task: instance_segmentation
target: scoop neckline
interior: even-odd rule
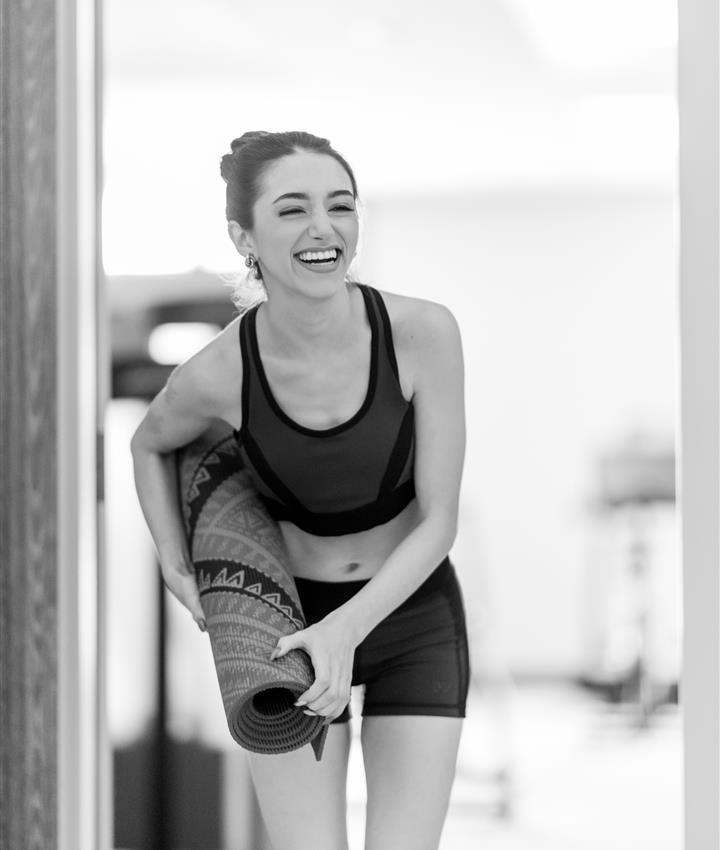
[[[370,302],[370,296],[364,284],[357,284],[362,295],[371,330],[370,353],[370,365],[366,392],[364,399],[359,408],[350,418],[343,422],[325,429],[316,429],[303,425],[295,420],[281,407],[273,393],[266,374],[259,349],[256,328],[256,317],[260,304],[256,305],[247,315],[249,327],[249,337],[259,379],[266,398],[275,414],[287,425],[297,431],[309,436],[325,437],[343,432],[358,422],[364,415],[372,402],[376,390],[379,335],[376,316]]]

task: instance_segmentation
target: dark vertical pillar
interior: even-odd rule
[[[100,764],[99,735],[103,693],[98,684],[98,603],[102,589],[99,578],[97,541],[95,291],[97,278],[98,194],[95,49],[97,0],[0,0],[0,848],[38,850],[106,850],[107,797],[106,762]]]
[[[0,848],[52,848],[56,846],[57,761],[56,757],[57,625],[56,385],[55,380],[56,356],[56,137],[55,6],[53,0],[0,0],[0,736]]]

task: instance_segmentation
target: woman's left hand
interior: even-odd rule
[[[303,649],[310,655],[315,673],[315,680],[308,690],[299,696],[295,706],[303,702],[306,706],[305,712],[326,716],[325,725],[340,715],[350,700],[353,662],[356,645],[350,637],[348,628],[338,619],[328,615],[320,621],[294,633],[280,638],[270,657],[272,661],[293,649]]]

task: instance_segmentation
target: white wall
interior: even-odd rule
[[[360,278],[382,288],[444,302],[460,322],[466,359],[468,444],[463,489],[463,516],[455,551],[475,640],[497,639],[503,647],[504,661],[517,673],[574,673],[582,666],[587,605],[585,572],[592,530],[584,505],[591,492],[594,454],[635,426],[672,433],[677,400],[675,196],[576,195],[526,194],[454,198],[367,199]]]

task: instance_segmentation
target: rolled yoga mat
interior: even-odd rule
[[[191,559],[195,572],[229,730],[236,743],[250,751],[269,754],[289,752],[310,743],[319,762],[329,728],[323,717],[306,715],[293,701],[311,685],[315,678],[310,656],[304,650],[294,649],[272,662],[269,657],[279,638],[307,626],[278,525],[269,515],[258,497],[242,462],[232,428],[220,422],[176,452],[179,494]]]

